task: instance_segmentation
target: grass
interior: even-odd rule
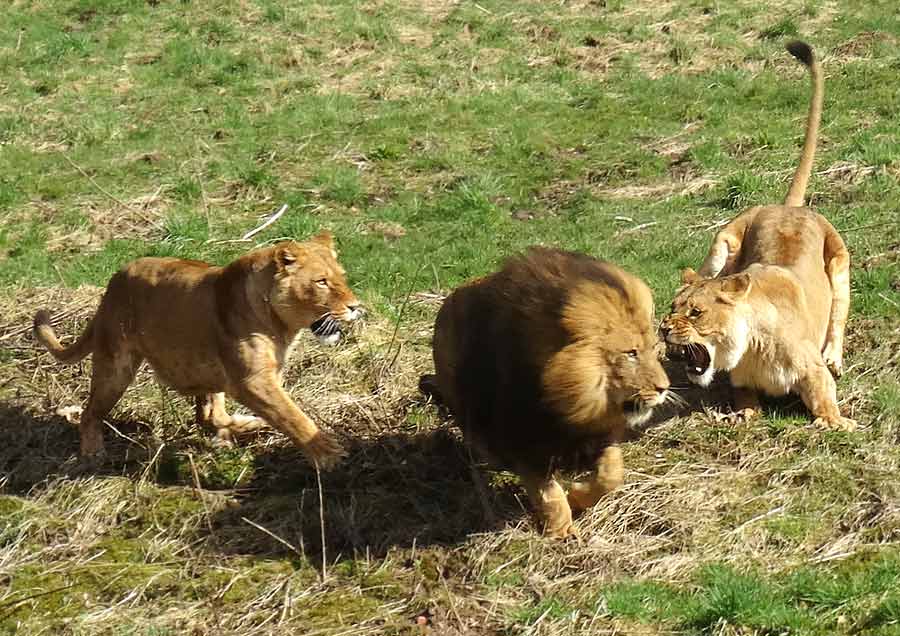
[[[141,635],[195,633],[434,634],[762,634],[899,633],[898,546],[900,539],[900,453],[898,181],[895,78],[900,21],[892,4],[788,1],[775,13],[760,3],[697,0],[545,3],[534,0],[330,2],[83,0],[12,1],[0,26],[0,477],[0,633]],[[824,61],[827,101],[809,199],[842,233],[852,253],[852,302],[845,377],[838,383],[842,409],[863,424],[854,434],[815,431],[797,400],[772,401],[758,423],[719,422],[721,391],[690,394],[693,409],[667,415],[626,446],[627,485],[578,520],[584,542],[558,545],[538,538],[516,479],[479,465],[416,390],[417,376],[430,369],[430,334],[440,295],[531,243],[559,245],[613,260],[647,280],[662,310],[677,286],[679,268],[698,265],[716,226],[746,206],[782,200],[797,157],[810,86],[801,68],[782,50],[785,38],[808,38]],[[110,420],[108,461],[98,475],[79,475],[73,466],[78,436],[55,410],[85,399],[89,364],[61,368],[36,349],[25,328],[38,306],[67,312],[58,330],[68,339],[82,327],[109,276],[124,262],[140,255],[175,255],[224,263],[250,247],[283,237],[304,238],[324,227],[335,232],[351,284],[370,310],[366,323],[338,349],[324,350],[305,339],[286,373],[286,386],[313,416],[345,438],[351,458],[322,479],[324,510],[319,510],[317,478],[283,437],[269,431],[235,449],[218,449],[192,424],[190,404],[141,374]],[[285,203],[288,213],[248,244],[233,242]]]

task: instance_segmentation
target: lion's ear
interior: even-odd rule
[[[726,278],[722,280],[722,284],[721,291],[734,299],[742,299],[749,293],[752,283],[749,275],[745,273],[740,273]]]
[[[278,271],[291,271],[298,266],[298,258],[296,253],[287,246],[281,246],[276,249],[275,256],[275,261]]]
[[[681,280],[683,285],[688,285],[700,280],[701,277],[698,275],[696,271],[691,268],[684,268],[681,273]]]
[[[333,234],[330,231],[324,230],[317,234],[311,239],[312,241],[323,245],[329,249],[335,252],[335,246]]]

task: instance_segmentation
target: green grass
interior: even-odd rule
[[[35,0],[7,3],[0,25],[0,532],[0,632],[152,636],[191,633],[411,634],[423,615],[437,633],[538,634],[660,633],[759,634],[898,634],[900,385],[897,381],[900,165],[896,97],[900,19],[893,4],[790,1],[773,8],[746,0],[623,1],[551,3],[532,0],[324,1]],[[842,406],[864,426],[854,434],[817,432],[795,399],[772,401],[758,423],[717,422],[719,392],[696,398],[711,410],[673,419],[626,446],[627,486],[580,520],[584,543],[559,545],[537,538],[515,478],[490,472],[474,484],[469,459],[414,388],[418,374],[429,370],[433,296],[493,269],[508,255],[531,244],[557,245],[613,260],[649,282],[661,313],[678,285],[679,269],[700,263],[716,226],[748,206],[782,200],[797,159],[809,94],[808,78],[782,46],[795,36],[809,40],[825,63],[827,99],[809,199],[841,232],[852,253],[852,299],[846,374],[837,387]],[[344,468],[322,476],[324,510],[319,510],[317,478],[280,436],[265,435],[237,449],[218,449],[192,424],[190,401],[159,390],[144,373],[114,414],[110,459],[101,474],[85,478],[70,470],[77,435],[52,411],[86,398],[87,367],[58,367],[36,353],[24,327],[39,304],[74,310],[59,329],[66,339],[82,327],[99,287],[126,261],[143,255],[173,255],[224,264],[252,246],[285,237],[303,239],[324,228],[334,231],[351,284],[368,308],[367,324],[343,347],[325,352],[305,340],[286,375],[287,387],[315,417],[346,436],[352,451]],[[284,204],[289,210],[250,244],[233,242]]]
[[[646,623],[661,623],[695,634],[714,633],[717,627],[728,625],[736,629],[765,634],[896,633],[900,626],[900,561],[896,550],[879,554],[861,555],[834,566],[808,566],[783,575],[768,576],[753,572],[742,572],[723,564],[712,564],[700,569],[689,583],[677,586],[655,582],[628,582],[616,584],[603,592],[602,597],[609,614]]]

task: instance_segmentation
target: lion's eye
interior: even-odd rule
[[[327,287],[328,283],[327,279],[323,278],[321,279],[315,281],[315,282],[318,286],[323,287]]]
[[[689,315],[690,318],[696,318],[702,315],[703,311],[700,309],[696,307],[695,307],[690,310]]]
[[[634,349],[627,351],[626,354],[629,358],[634,359],[638,358],[638,351],[637,349]]]

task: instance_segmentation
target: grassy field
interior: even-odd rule
[[[900,18],[894,2],[781,1],[776,8],[751,0],[366,0],[6,0],[0,35],[0,633],[132,636],[228,634],[404,635],[523,634],[900,634],[900,125],[897,120]],[[808,198],[841,232],[852,253],[852,307],[840,407],[862,425],[854,434],[816,431],[798,400],[771,401],[759,422],[729,424],[722,390],[687,394],[691,407],[659,418],[626,445],[626,485],[580,519],[581,543],[542,540],[515,477],[482,466],[416,391],[418,374],[429,371],[431,325],[442,294],[529,244],[557,245],[614,260],[651,284],[660,313],[669,304],[682,266],[698,266],[715,230],[746,205],[782,201],[799,152],[809,93],[808,77],[782,46],[798,35],[811,43],[824,62],[827,90],[821,140]],[[318,421],[344,438],[350,457],[320,480],[282,435],[268,431],[232,450],[213,447],[210,432],[195,429],[192,406],[142,372],[107,424],[109,455],[99,474],[77,471],[77,432],[58,411],[86,399],[89,362],[62,368],[36,347],[27,329],[37,307],[54,308],[66,340],[83,328],[107,279],[123,262],[140,255],[177,255],[223,263],[257,244],[285,237],[304,238],[323,227],[335,232],[350,280],[370,314],[340,347],[325,350],[305,335],[285,378],[291,393]],[[288,213],[249,242],[236,241],[284,204]]]

